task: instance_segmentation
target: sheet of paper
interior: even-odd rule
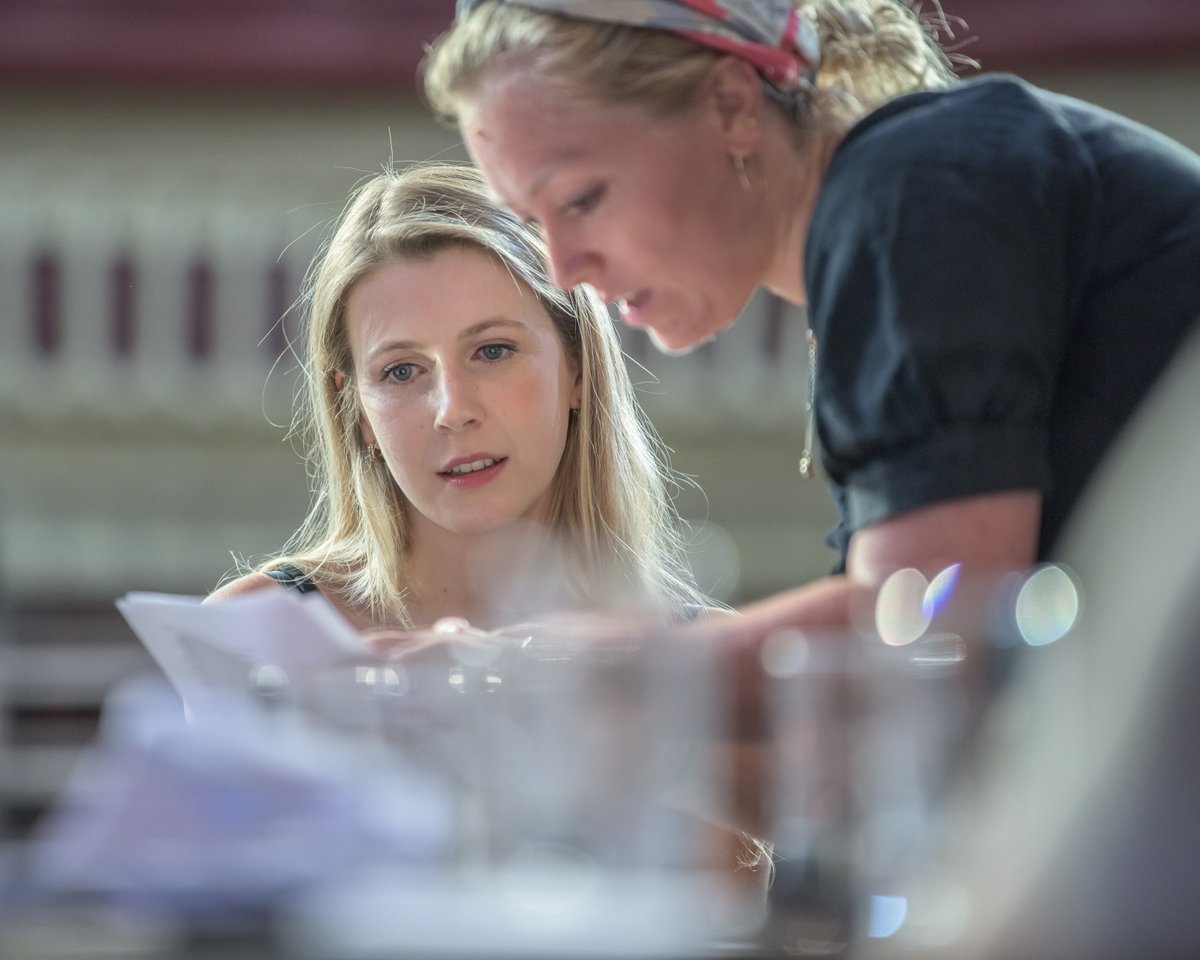
[[[267,590],[218,603],[204,604],[201,597],[142,592],[129,593],[115,604],[182,698],[193,718],[217,708],[220,701],[247,696],[253,691],[253,674],[265,667],[277,668],[290,680],[341,665],[376,662],[378,658],[361,640],[355,630],[319,593],[302,594],[285,590]]]

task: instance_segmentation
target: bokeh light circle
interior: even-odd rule
[[[878,636],[889,646],[903,646],[916,641],[930,625],[931,616],[926,607],[925,597],[929,584],[923,574],[911,567],[895,571],[885,580],[878,593],[875,608],[875,625]]]
[[[1049,564],[1034,571],[1021,586],[1015,605],[1015,619],[1018,631],[1025,642],[1031,646],[1044,646],[1059,640],[1068,633],[1077,621],[1081,605],[1079,592],[1073,578],[1061,567]]]

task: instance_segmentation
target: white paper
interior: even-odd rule
[[[251,676],[263,667],[277,668],[292,680],[343,664],[377,662],[380,658],[364,644],[353,627],[319,594],[281,590],[266,590],[220,602],[204,604],[202,597],[143,592],[129,593],[115,604],[181,697],[191,718],[219,712],[219,705],[250,696],[255,688]]]

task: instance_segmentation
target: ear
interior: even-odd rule
[[[733,156],[753,156],[758,152],[762,136],[762,125],[765,103],[761,77],[752,65],[740,57],[725,55],[718,61],[710,76],[710,95],[726,150]]]

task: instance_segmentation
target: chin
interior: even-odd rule
[[[510,527],[514,519],[506,517],[502,518],[488,517],[486,518],[476,518],[462,519],[448,526],[450,532],[460,536],[469,537],[477,537],[490,535]]]
[[[673,356],[682,356],[711,342],[737,319],[737,314],[719,323],[710,308],[662,318],[668,322],[660,324],[647,324],[645,329],[658,352]]]
[[[675,335],[666,335],[651,329],[647,333],[658,352],[671,356],[683,356],[715,339],[715,334],[699,334],[687,336]]]

